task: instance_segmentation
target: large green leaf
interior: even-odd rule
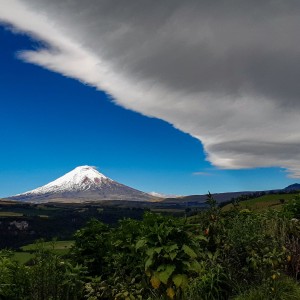
[[[154,253],[155,251],[158,255],[160,253],[163,248],[164,247],[157,247],[155,248],[154,249]]]
[[[169,255],[172,261],[175,259],[178,253],[179,252],[175,251],[170,253],[169,254]]]
[[[154,253],[155,248],[151,248],[147,250],[146,253],[146,254],[151,257],[155,254]]]
[[[195,250],[193,250],[188,246],[184,244],[182,247],[182,249],[186,254],[192,258],[196,258],[197,256],[197,254],[193,251]]]
[[[145,270],[149,270],[147,269],[153,264],[153,260],[152,257],[149,257],[145,263]]]
[[[158,271],[157,273],[160,280],[162,282],[165,284],[167,284],[168,280],[174,271],[176,267],[175,265],[162,265],[158,267],[157,271]]]
[[[172,279],[176,287],[179,288],[179,287],[184,288],[188,283],[188,279],[186,275],[184,274],[177,274],[173,276]]]
[[[190,271],[199,272],[203,269],[202,268],[200,264],[197,260],[195,260],[191,262],[189,267],[188,270]]]
[[[173,251],[178,249],[178,245],[177,244],[173,244],[173,245],[164,246],[163,248],[167,253],[172,252],[173,252]]]
[[[143,247],[147,242],[147,240],[143,238],[143,239],[138,240],[138,242],[137,242],[135,247],[136,249],[137,250]]]
[[[208,241],[207,237],[200,235],[198,235],[194,237],[194,240],[197,241]]]

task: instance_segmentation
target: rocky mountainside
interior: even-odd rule
[[[117,182],[109,178],[97,171],[94,167],[88,166],[80,166],[61,177],[43,186],[33,190],[10,197],[9,199],[31,202],[84,202],[108,200],[146,201],[156,198],[151,195],[132,188]]]

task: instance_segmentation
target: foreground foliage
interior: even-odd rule
[[[87,225],[76,233],[74,237],[75,242],[68,256],[62,256],[50,249],[48,244],[38,243],[32,259],[25,266],[15,261],[11,252],[4,251],[0,252],[0,299],[30,299],[34,300],[45,299],[86,299],[90,300],[105,299],[183,299],[187,300],[230,299],[300,299],[300,288],[298,283],[300,268],[300,223],[296,218],[300,217],[300,202],[299,198],[284,204],[284,209],[280,211],[269,210],[262,212],[255,212],[235,206],[231,211],[221,211],[212,197],[208,195],[209,210],[190,218],[175,218],[147,213],[142,221],[123,219],[117,227],[111,228],[95,219],[91,220]]]

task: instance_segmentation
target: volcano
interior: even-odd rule
[[[24,193],[9,197],[9,199],[35,203],[42,202],[72,202],[76,203],[81,202],[89,202],[109,200],[143,201],[148,201],[156,197],[117,182],[107,177],[101,173],[94,167],[88,166],[78,166],[73,170],[67,173],[61,177],[41,187]]]

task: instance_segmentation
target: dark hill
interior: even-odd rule
[[[300,191],[300,185],[299,183],[295,183],[295,184],[290,185],[283,189],[285,191]]]

